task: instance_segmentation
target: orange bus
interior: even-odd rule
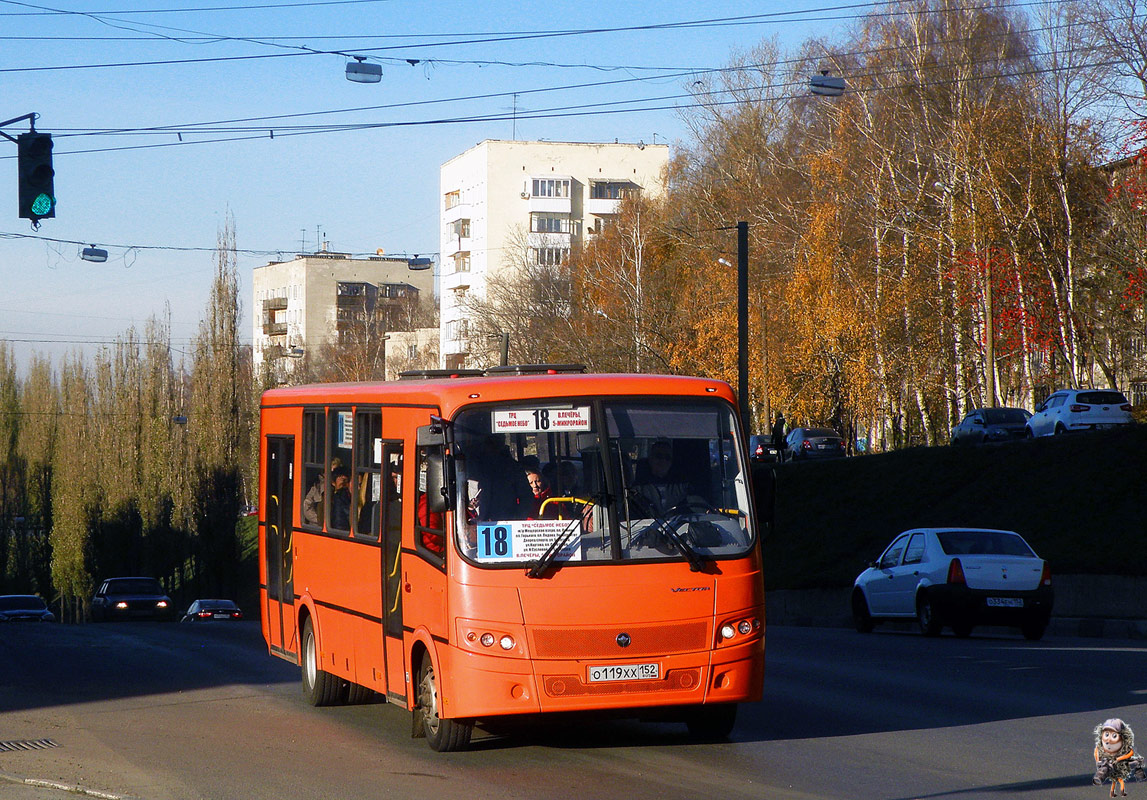
[[[269,390],[261,401],[259,530],[261,625],[270,652],[301,666],[305,695],[315,705],[363,701],[377,694],[412,711],[413,731],[439,752],[467,748],[475,722],[508,715],[597,710],[685,722],[697,737],[722,738],[732,732],[738,703],[761,699],[764,662],[764,588],[747,459],[731,388],[722,381],[685,377],[585,374],[581,367],[544,365],[457,372],[421,371],[394,382],[310,385]]]

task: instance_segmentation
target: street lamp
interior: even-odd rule
[[[509,332],[502,332],[497,333],[489,334],[487,338],[491,340],[500,339],[500,366],[508,366]]]

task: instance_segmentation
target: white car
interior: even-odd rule
[[[1027,436],[1032,437],[1055,435],[1069,432],[1110,428],[1132,424],[1131,405],[1121,392],[1107,389],[1063,389],[1055,392],[1039,405],[1027,423]]]
[[[1015,531],[961,528],[921,528],[903,532],[856,579],[851,599],[852,615],[857,630],[867,634],[879,620],[916,619],[923,634],[936,637],[947,624],[957,636],[967,637],[977,623],[1019,627],[1027,640],[1040,640],[1048,624],[1054,599],[1049,567]]]

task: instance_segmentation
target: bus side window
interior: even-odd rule
[[[417,467],[418,481],[415,506],[415,539],[416,549],[424,558],[438,566],[444,568],[445,562],[445,540],[444,513],[437,509],[442,503],[431,498],[428,492],[432,469],[442,463],[442,447],[420,446],[418,450]],[[430,463],[437,459],[438,465]]]
[[[302,446],[303,460],[303,471],[300,489],[302,494],[300,519],[303,526],[321,528],[323,523],[325,488],[324,481],[328,480],[325,467],[325,444],[323,411],[306,411],[303,416]]]
[[[381,414],[375,410],[356,414],[354,429],[355,455],[355,478],[352,490],[352,501],[351,518],[355,524],[354,535],[378,540],[379,532],[379,507],[383,493],[383,443],[381,437]]]

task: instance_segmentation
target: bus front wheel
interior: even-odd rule
[[[304,622],[302,634],[302,680],[304,693],[309,703],[315,706],[325,706],[337,704],[341,698],[341,682],[334,676],[319,668],[319,656],[312,621],[308,619]]]
[[[418,713],[422,714],[422,726],[428,743],[432,749],[438,752],[449,752],[467,749],[473,729],[473,721],[444,718],[440,717],[440,694],[437,677],[429,656],[423,658],[419,673],[418,690]]]
[[[686,719],[686,725],[691,736],[697,739],[705,741],[722,741],[728,739],[734,727],[737,713],[737,704],[732,703],[705,705],[692,709]]]

